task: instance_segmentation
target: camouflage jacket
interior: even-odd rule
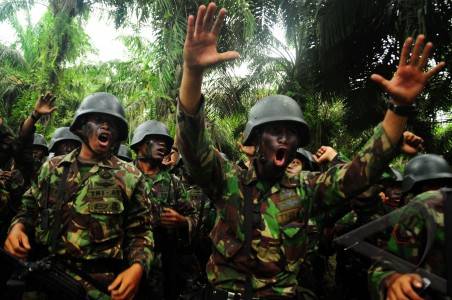
[[[144,175],[148,191],[151,191],[150,197],[153,201],[152,202],[154,208],[153,213],[156,214],[154,221],[157,221],[156,225],[158,226],[158,222],[159,216],[165,206],[166,207],[171,208],[175,210],[186,217],[188,221],[188,233],[192,233],[192,229],[197,223],[196,212],[193,203],[190,201],[186,186],[181,181],[178,177],[172,174],[169,169],[164,169],[154,176]]]
[[[205,131],[203,104],[196,115],[186,115],[179,104],[177,119],[177,124],[179,148],[189,173],[193,175],[194,180],[215,203],[217,210],[216,223],[210,235],[213,243],[213,253],[208,262],[207,271],[210,283],[216,288],[243,293],[249,276],[255,296],[294,296],[297,286],[297,274],[307,248],[307,239],[306,228],[309,217],[325,210],[335,210],[342,206],[348,198],[358,193],[378,179],[389,160],[393,157],[395,149],[386,136],[381,126],[377,127],[373,136],[351,163],[334,166],[324,173],[301,172],[299,180],[294,181],[285,176],[271,187],[258,179],[254,167],[244,171],[230,161],[225,161],[212,146]],[[244,197],[252,201],[254,208],[251,253],[246,255],[244,245],[245,240],[244,227]]]
[[[443,208],[445,199],[444,194],[440,191],[430,191],[417,195],[409,205],[402,208],[398,221],[395,226],[390,239],[386,246],[386,250],[430,272],[446,278],[447,272],[447,268],[445,252],[445,239],[444,212]],[[390,275],[396,272],[392,267],[390,262],[382,260],[374,264],[369,271],[369,277],[371,292],[373,299],[385,299],[386,289],[385,280]],[[436,229],[433,242],[427,255],[423,261],[420,261],[426,247],[427,236],[428,232],[426,228],[428,220],[426,220],[425,216],[419,213],[420,209],[426,210],[427,214],[431,216],[431,220],[436,224]]]
[[[54,157],[46,162],[42,167],[37,181],[33,183],[31,188],[24,194],[20,211],[13,220],[11,227],[18,223],[24,224],[28,232],[34,232],[36,244],[51,252],[71,258],[91,261],[97,259],[107,258],[123,260],[128,266],[139,262],[147,273],[153,257],[153,236],[151,228],[150,200],[147,195],[143,174],[132,165],[121,161],[115,156],[94,165],[82,176],[79,170],[79,163],[77,159],[80,150],[75,150],[67,155]],[[60,181],[65,168],[69,168],[67,182],[64,188],[64,203],[60,212],[55,212]],[[61,226],[54,251],[51,248],[51,234],[56,214],[61,214]]]

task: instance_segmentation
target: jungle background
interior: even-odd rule
[[[424,138],[426,151],[441,154],[452,162],[452,11],[452,0],[292,0],[284,1],[262,0],[222,0],[217,2],[217,6],[227,8],[228,16],[219,41],[220,51],[237,50],[242,54],[239,60],[215,67],[206,74],[203,90],[207,100],[206,104],[209,131],[216,146],[234,160],[240,158],[236,144],[244,127],[249,108],[263,96],[279,93],[291,96],[300,104],[312,132],[312,139],[307,149],[313,151],[321,145],[330,145],[349,156],[365,142],[375,125],[382,119],[386,106],[386,96],[368,78],[374,72],[390,78],[397,65],[401,45],[406,37],[424,33],[435,46],[431,63],[446,61],[446,68],[432,80],[418,102],[418,113],[409,122],[409,129]],[[17,38],[13,44],[0,44],[0,113],[12,127],[17,127],[21,120],[30,113],[38,96],[49,90],[57,96],[58,111],[51,117],[40,121],[37,129],[49,139],[55,128],[69,125],[77,107],[83,98],[93,92],[104,91],[115,94],[122,102],[126,110],[131,134],[137,125],[147,119],[161,119],[174,133],[176,102],[182,67],[182,51],[188,14],[195,14],[198,6],[205,2],[186,0],[39,0],[40,4],[45,5],[47,11],[37,23],[19,22],[18,13],[29,17],[37,0],[0,0],[0,22],[6,22],[14,28]],[[114,21],[116,28],[133,27],[135,32],[120,38],[131,54],[126,61],[89,62],[86,57],[95,50],[83,27],[95,7],[101,7],[106,17]],[[153,39],[149,40],[140,35],[140,29],[144,24],[152,27]],[[275,25],[283,29],[284,41],[273,34]]]

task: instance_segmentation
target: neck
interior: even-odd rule
[[[154,164],[149,161],[145,160],[137,160],[138,162],[138,167],[144,174],[148,175],[153,176],[159,173],[160,171],[160,164]]]
[[[268,163],[263,162],[258,159],[254,160],[254,166],[255,164],[258,179],[266,182],[272,184],[281,179],[281,178],[284,174],[284,170],[285,169],[281,170],[278,168],[276,168]]]
[[[79,159],[86,162],[96,162],[100,161],[103,157],[94,152],[84,143],[82,143],[82,146],[79,155]]]

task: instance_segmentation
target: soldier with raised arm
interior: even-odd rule
[[[204,101],[201,92],[203,73],[208,67],[239,57],[236,51],[217,53],[217,39],[227,11],[222,8],[215,19],[216,4],[210,3],[207,7],[201,4],[196,17],[189,15],[184,50],[184,66],[178,108],[177,124],[179,149],[189,172],[214,203],[217,209],[216,223],[211,233],[213,252],[206,267],[211,287],[205,292],[204,299],[296,299],[297,274],[304,257],[307,245],[306,228],[308,219],[325,210],[335,210],[345,204],[346,200],[362,191],[379,178],[384,168],[395,154],[408,118],[403,114],[410,108],[430,77],[441,69],[442,63],[425,74],[424,69],[432,45],[427,43],[421,55],[424,37],[419,36],[413,51],[413,57],[421,57],[414,63],[407,64],[411,39],[407,40],[403,48],[401,62],[398,70],[389,82],[378,75],[372,75],[372,79],[381,85],[392,97],[392,110],[388,110],[382,123],[375,128],[374,134],[351,162],[335,166],[323,173],[302,172],[298,181],[291,180],[285,176],[286,167],[293,160],[297,148],[306,144],[309,139],[309,130],[298,104],[289,97],[281,95],[270,96],[260,100],[251,108],[244,134],[244,145],[254,145],[256,149],[255,157],[248,170],[243,170],[221,156],[211,145],[205,130]]]

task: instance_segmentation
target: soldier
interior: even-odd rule
[[[34,137],[32,150],[34,162],[33,163],[33,171],[32,180],[35,180],[39,170],[42,165],[47,157],[49,153],[47,143],[44,136],[41,134],[34,133]]]
[[[217,207],[216,223],[211,233],[213,252],[207,266],[208,277],[212,287],[205,295],[205,299],[250,299],[254,297],[273,299],[294,299],[298,284],[296,277],[306,250],[306,225],[309,218],[324,210],[335,210],[350,198],[366,188],[380,176],[383,169],[393,157],[407,120],[406,112],[412,110],[411,105],[430,77],[439,71],[444,64],[440,64],[425,74],[422,70],[426,64],[431,44],[426,45],[420,59],[414,59],[408,64],[410,38],[406,42],[402,51],[400,66],[390,82],[375,74],[371,78],[381,85],[392,97],[391,104],[381,125],[377,126],[371,139],[350,163],[333,167],[324,173],[301,172],[300,181],[294,182],[284,176],[287,166],[294,157],[297,148],[308,143],[309,131],[298,104],[290,97],[279,95],[267,97],[257,102],[250,111],[244,134],[244,145],[256,145],[256,154],[249,170],[243,170],[231,162],[223,160],[217,151],[213,149],[206,135],[201,90],[203,73],[207,67],[239,57],[238,52],[217,53],[217,40],[226,12],[221,8],[218,18],[214,18],[216,7],[213,2],[207,6],[199,6],[197,17],[189,16],[184,51],[184,66],[179,97],[177,123],[178,146],[189,172]],[[419,35],[411,57],[419,58],[425,37]]]
[[[49,152],[53,152],[55,156],[65,155],[80,147],[82,142],[78,136],[71,132],[69,127],[60,127],[55,130],[52,136],[49,147]]]
[[[447,279],[449,260],[450,250],[446,245],[450,236],[449,232],[450,227],[446,228],[447,220],[452,218],[451,212],[446,201],[451,201],[452,197],[447,198],[446,192],[452,195],[452,189],[441,189],[434,191],[430,191],[419,194],[408,205],[403,208],[390,240],[387,245],[387,250],[417,266],[417,267]],[[381,299],[396,300],[400,299],[421,300],[420,292],[424,288],[422,279],[417,272],[403,274],[396,271],[394,264],[382,258],[369,272],[373,299]],[[446,299],[445,295],[435,291],[428,291],[429,299]],[[435,228],[434,230],[428,228]]]
[[[450,184],[452,177],[449,165],[445,159],[441,156],[433,154],[423,154],[413,157],[407,164],[404,170],[403,181],[402,180],[401,192],[403,193],[404,203],[408,203],[412,198],[421,193],[426,191],[435,190]]]
[[[167,168],[161,163],[170,150],[173,144],[173,140],[164,124],[154,120],[149,120],[141,124],[135,129],[131,145],[132,150],[138,155],[135,164],[144,174],[149,190],[152,190],[152,196],[155,200],[155,204],[160,214],[160,220],[154,227],[155,231],[156,261],[151,284],[155,298],[176,299],[184,288],[187,281],[187,275],[193,276],[195,272],[190,265],[197,262],[192,260],[194,256],[188,248],[192,230],[196,222],[194,209],[188,198],[185,188],[177,177],[171,174]],[[158,278],[163,276],[163,281]],[[163,295],[160,294],[163,288]]]
[[[131,151],[125,144],[121,144],[118,149],[117,156],[119,158],[127,162],[132,162],[132,155]]]
[[[150,208],[151,204],[146,194],[146,188],[143,175],[137,168],[120,160],[111,154],[111,150],[121,141],[127,139],[128,127],[123,108],[116,97],[107,93],[94,93],[84,99],[77,110],[70,129],[82,139],[82,146],[68,154],[50,159],[43,166],[37,180],[23,197],[21,209],[13,220],[4,249],[20,259],[28,259],[34,251],[40,250],[46,253],[55,254],[65,263],[90,275],[93,281],[67,270],[86,290],[91,299],[130,299],[136,295],[141,278],[148,272],[153,256],[153,238],[151,228]],[[93,285],[108,287],[109,296]]]

